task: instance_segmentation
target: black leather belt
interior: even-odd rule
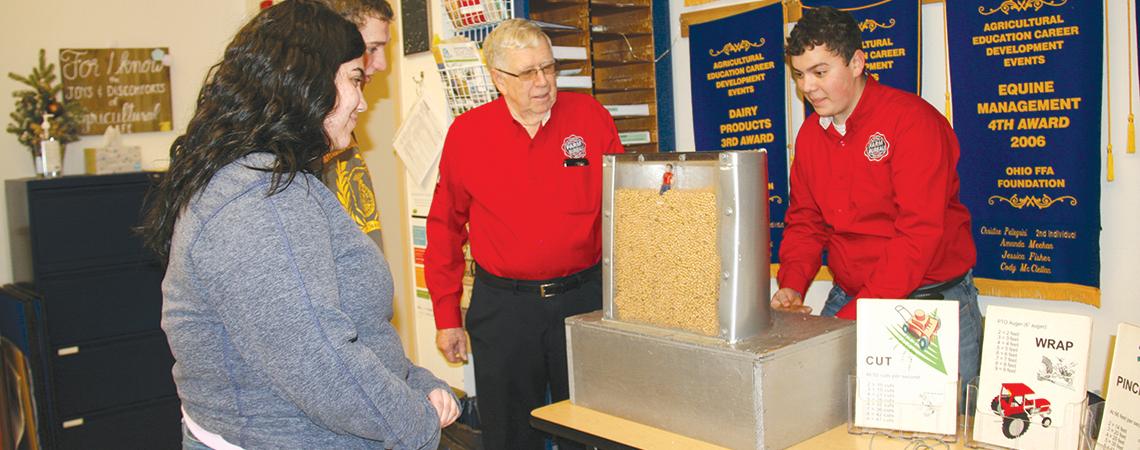
[[[476,263],[475,268],[475,278],[487,285],[501,289],[512,290],[517,292],[538,294],[542,298],[548,298],[574,290],[589,281],[600,273],[601,266],[599,262],[591,267],[567,276],[545,280],[521,280],[499,277],[488,272]]]
[[[941,292],[946,290],[962,282],[966,277],[968,273],[967,273],[947,281],[921,287],[912,293],[908,298],[915,299],[943,299]]]

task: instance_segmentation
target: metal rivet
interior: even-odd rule
[[[731,208],[727,208],[725,211],[726,216],[732,216],[734,211],[733,208],[729,207]]]

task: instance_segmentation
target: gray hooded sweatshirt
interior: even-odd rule
[[[242,448],[435,449],[439,440],[439,418],[426,397],[431,390],[448,385],[406,359],[398,335],[391,324],[393,287],[388,265],[376,245],[358,229],[330,191],[315,177],[301,173],[281,192],[267,197],[271,174],[249,167],[268,167],[275,159],[268,153],[253,154],[223,168],[181,214],[175,226],[163,291],[162,325],[176,361],[173,373],[184,410],[199,426]]]

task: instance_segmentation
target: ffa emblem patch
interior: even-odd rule
[[[890,143],[882,133],[877,132],[870,136],[866,145],[864,154],[869,161],[876,162],[885,158],[889,153]]]
[[[570,135],[563,140],[562,149],[567,159],[580,159],[586,157],[586,145],[584,139],[576,135]]]

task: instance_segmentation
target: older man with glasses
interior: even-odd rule
[[[564,324],[565,317],[601,309],[600,255],[601,251],[601,155],[623,152],[612,117],[596,100],[584,94],[556,92],[556,68],[549,38],[531,21],[511,19],[498,26],[484,41],[485,58],[501,98],[459,116],[449,129],[440,164],[440,176],[427,222],[426,279],[433,303],[438,347],[451,363],[467,360],[467,339],[460,310],[461,282],[465,265],[462,247],[468,241],[477,267],[471,303],[466,316],[466,332],[470,334],[484,444],[487,449],[543,449],[545,435],[529,426],[529,412],[545,403],[547,390],[555,402],[569,397]]]

